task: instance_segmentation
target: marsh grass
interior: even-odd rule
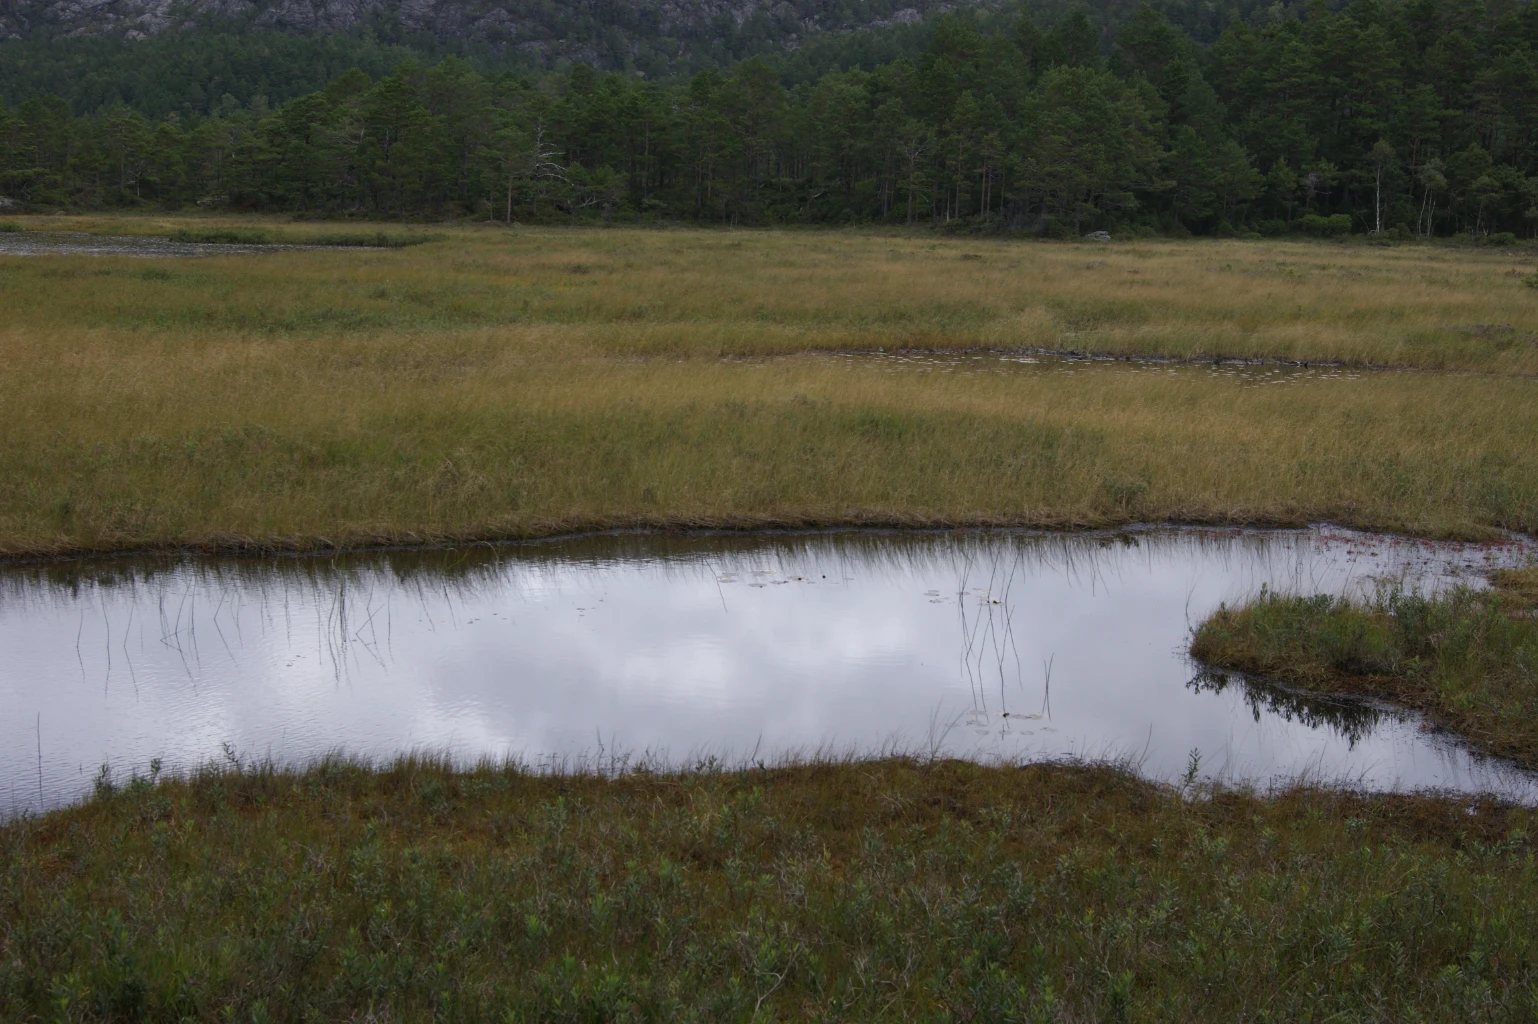
[[[20,290],[6,304],[9,323],[49,331],[66,327],[308,332],[327,319],[360,330],[495,326],[552,328],[573,346],[614,355],[749,356],[846,349],[1046,349],[1191,358],[1252,357],[1538,374],[1538,305],[1521,280],[1538,265],[1538,252],[1425,246],[1386,248],[1303,242],[1135,242],[1089,245],[937,239],[926,233],[507,229],[486,226],[386,232],[392,243],[429,242],[392,253],[287,252],[206,261],[220,281],[221,322],[206,323],[207,294],[135,294],[107,276]],[[295,243],[336,245],[377,236],[321,223],[122,217],[22,218],[30,227],[110,233],[282,238]],[[385,323],[357,315],[379,312],[373,292],[413,292],[436,313],[397,308]],[[36,259],[0,261],[4,281],[29,282],[42,267]],[[146,319],[145,304],[162,312],[163,320]]]
[[[1104,526],[1136,520],[1292,524],[1323,518],[1377,529],[1474,536],[1538,528],[1538,413],[1532,293],[1508,273],[1525,255],[1278,243],[1049,245],[835,232],[577,231],[441,228],[442,239],[411,248],[273,252],[185,261],[63,256],[0,259],[0,551],[12,555],[167,546],[319,546],[523,536],[612,526],[917,525]],[[1201,367],[1055,364],[987,372],[827,354],[832,350],[981,347],[1349,360],[1482,371],[1297,375],[1266,384]],[[329,225],[145,218],[34,218],[49,227],[162,234],[178,229],[282,230],[298,240],[322,238]]]
[[[1145,375],[1108,367],[974,377],[892,372],[880,362],[633,363],[509,353],[495,340],[386,345],[338,339],[329,344],[177,342],[125,350],[113,341],[88,343],[66,363],[28,359],[0,385],[0,546],[13,553],[176,545],[265,544],[293,547],[528,536],[588,528],[879,525],[982,525],[1095,526],[1139,520],[1296,524],[1323,519],[1409,532],[1477,535],[1496,526],[1531,530],[1538,507],[1538,413],[1527,381],[1406,375],[1250,389],[1207,373]]]
[[[1499,570],[1491,574],[1491,581],[1499,590],[1510,608],[1521,613],[1527,613],[1538,607],[1538,566],[1522,569]]]
[[[1311,691],[1381,697],[1423,711],[1431,722],[1453,730],[1483,750],[1538,768],[1538,620],[1532,616],[1538,594],[1538,569],[1498,571],[1492,591],[1461,587],[1430,597],[1385,584],[1369,601],[1354,601],[1323,595],[1309,597],[1268,593],[1239,608],[1222,607],[1195,630],[1191,647],[1193,656],[1209,664],[1270,678]]]
[[[987,1020],[992,1021],[1529,1020],[1538,1008],[1538,879],[1533,870],[1532,811],[1502,804],[1291,789],[1266,799],[1230,790],[1161,788],[1113,768],[1064,765],[996,767],[896,759],[730,770],[715,766],[614,776],[532,773],[509,765],[462,770],[417,757],[375,769],[336,758],[300,772],[230,765],[181,778],[104,783],[86,805],[0,825],[0,1013],[6,1020],[505,1021]]]
[[[520,536],[606,526],[1106,524],[1144,519],[1245,523],[1326,520],[1426,534],[1538,528],[1538,357],[1529,254],[1277,243],[1030,245],[869,233],[456,230],[411,249],[279,252],[184,261],[0,257],[0,551],[13,555],[155,546],[325,545]],[[1157,1020],[1530,1020],[1538,1010],[1538,891],[1529,810],[1476,801],[1294,789],[1264,796],[1207,787],[1163,788],[1111,767],[871,761],[598,775],[452,766],[419,757],[376,768],[336,758],[300,772],[233,763],[184,778],[103,779],[92,802],[0,825],[0,1019],[104,1021]],[[1406,365],[1437,372],[1296,375],[1267,384],[1194,366],[1045,365],[979,373],[827,352],[878,349],[1072,349],[1191,358],[1242,356]],[[1475,596],[1425,609],[1431,632],[1394,640],[1382,609],[1301,608],[1325,621],[1348,614],[1382,635],[1361,649],[1464,672],[1439,630],[1457,630],[1469,665],[1529,623]],[[277,221],[124,217],[25,219],[29,227],[142,234],[259,229],[310,242],[335,228]],[[1477,743],[1531,752],[1531,725],[1475,726],[1534,709],[1520,680],[1453,708]]]

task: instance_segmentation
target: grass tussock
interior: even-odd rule
[[[1263,676],[1309,690],[1380,697],[1421,710],[1432,721],[1458,733],[1480,749],[1538,768],[1538,619],[1532,614],[1538,597],[1538,568],[1494,573],[1495,590],[1457,588],[1433,598],[1385,586],[1370,601],[1354,601],[1323,595],[1308,597],[1267,593],[1241,608],[1222,607],[1196,629],[1191,648],[1193,656],[1209,664]]]
[[[1498,570],[1492,574],[1491,581],[1499,590],[1507,602],[1517,611],[1530,611],[1538,606],[1538,566],[1522,569]]]
[[[235,768],[179,779],[101,785],[92,803],[0,826],[0,1010],[6,1020],[742,1021],[755,1020],[1225,1021],[1244,1020],[1529,1020],[1538,1009],[1538,889],[1529,810],[1490,804],[1296,790],[1268,799],[1219,790],[1196,800],[1109,768],[860,762],[757,770],[558,777],[493,767],[462,771],[409,759],[378,771],[336,760],[299,773]]]
[[[414,249],[294,250],[190,260],[49,256],[0,260],[0,554],[21,555],[168,546],[294,546],[508,537],[617,526],[906,525],[1006,524],[1085,527],[1151,519],[1235,523],[1295,523],[1319,519],[1426,534],[1486,535],[1494,529],[1538,530],[1538,409],[1527,374],[1538,372],[1538,319],[1505,254],[1250,243],[1059,245],[968,241],[960,244],[907,234],[668,231],[522,231],[455,228]],[[979,347],[1374,361],[1485,373],[1304,373],[1263,382],[1204,366],[1088,365],[944,367],[830,355],[829,350]],[[194,228],[184,218],[36,218],[51,227],[152,233]],[[324,240],[328,225],[209,220],[196,230],[280,231],[297,242]]]

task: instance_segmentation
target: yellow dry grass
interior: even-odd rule
[[[1216,241],[1053,244],[942,238],[927,234],[519,229],[483,227],[432,230],[440,241],[403,250],[286,252],[176,264],[172,273],[134,282],[133,263],[59,259],[46,266],[5,261],[7,324],[47,330],[70,326],[160,331],[297,333],[548,327],[579,349],[609,354],[746,355],[849,348],[1040,348],[1199,358],[1230,355],[1538,374],[1538,291],[1522,283],[1535,272],[1533,250],[1415,246],[1390,248],[1338,243]],[[35,218],[30,226],[92,231],[169,232],[189,223],[178,218]],[[336,232],[326,224],[283,224],[270,229],[296,241]],[[251,226],[249,221],[197,221],[197,225]]]
[[[1520,258],[1481,251],[1290,244],[1145,242],[1092,246],[938,240],[918,234],[459,229],[412,249],[293,251],[193,260],[72,257],[0,258],[0,551],[13,555],[150,546],[256,543],[290,546],[498,537],[617,525],[912,524],[1007,523],[1080,526],[1143,519],[1240,522],[1337,521],[1437,535],[1538,528],[1538,345],[1538,295],[1509,274]],[[1243,371],[1194,366],[929,361],[827,354],[881,348],[1067,348],[1177,355],[1241,354],[1415,365],[1437,372]],[[50,220],[50,227],[153,231],[150,219]]]

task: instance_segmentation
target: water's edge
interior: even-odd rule
[[[1421,716],[1396,706],[1299,691],[1192,661],[1189,630],[1221,602],[1243,601],[1263,584],[1331,594],[1398,574],[1416,585],[1483,584],[1487,570],[1538,555],[1538,543],[1511,535],[1494,544],[1456,544],[1322,527],[1282,530],[1141,525],[1130,529],[665,531],[615,530],[468,546],[440,545],[233,558],[170,556],[39,561],[0,569],[0,807],[52,806],[85,796],[100,764],[125,777],[157,760],[183,773],[219,759],[219,751],[289,769],[341,751],[376,763],[416,750],[467,764],[510,759],[551,769],[621,749],[661,770],[709,757],[780,763],[809,751],[858,758],[896,754],[1003,762],[1119,763],[1156,782],[1179,778],[1191,750],[1203,757],[1203,776],[1262,790],[1303,780],[1365,790],[1433,788],[1538,803],[1538,777],[1427,728]]]
[[[1484,544],[1538,542],[1538,536],[1491,526],[1441,532],[1412,532],[1366,520],[1250,516],[1146,520],[1111,517],[1088,520],[1046,517],[931,517],[853,516],[831,520],[821,516],[793,517],[706,517],[624,516],[610,519],[564,521],[526,531],[424,535],[410,530],[337,541],[320,535],[268,538],[213,536],[208,539],[151,544],[63,545],[31,549],[0,549],[0,571],[40,564],[61,564],[143,558],[194,559],[328,558],[357,555],[427,553],[466,548],[507,549],[608,537],[707,538],[772,538],[796,536],[994,534],[1097,536],[1130,533],[1212,530],[1267,533],[1330,529],[1357,531],[1406,540]]]

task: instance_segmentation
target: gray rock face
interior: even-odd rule
[[[446,39],[477,41],[499,50],[517,50],[606,64],[613,61],[592,60],[600,44],[635,52],[641,44],[675,50],[683,41],[716,39],[752,20],[768,21],[769,34],[792,50],[806,34],[915,22],[930,12],[955,6],[951,0],[858,0],[852,4],[829,0],[431,0],[0,0],[0,39],[44,35],[113,35],[129,38],[191,29],[209,17],[233,18],[256,27],[301,33],[346,31],[375,16],[398,17],[404,28]]]

